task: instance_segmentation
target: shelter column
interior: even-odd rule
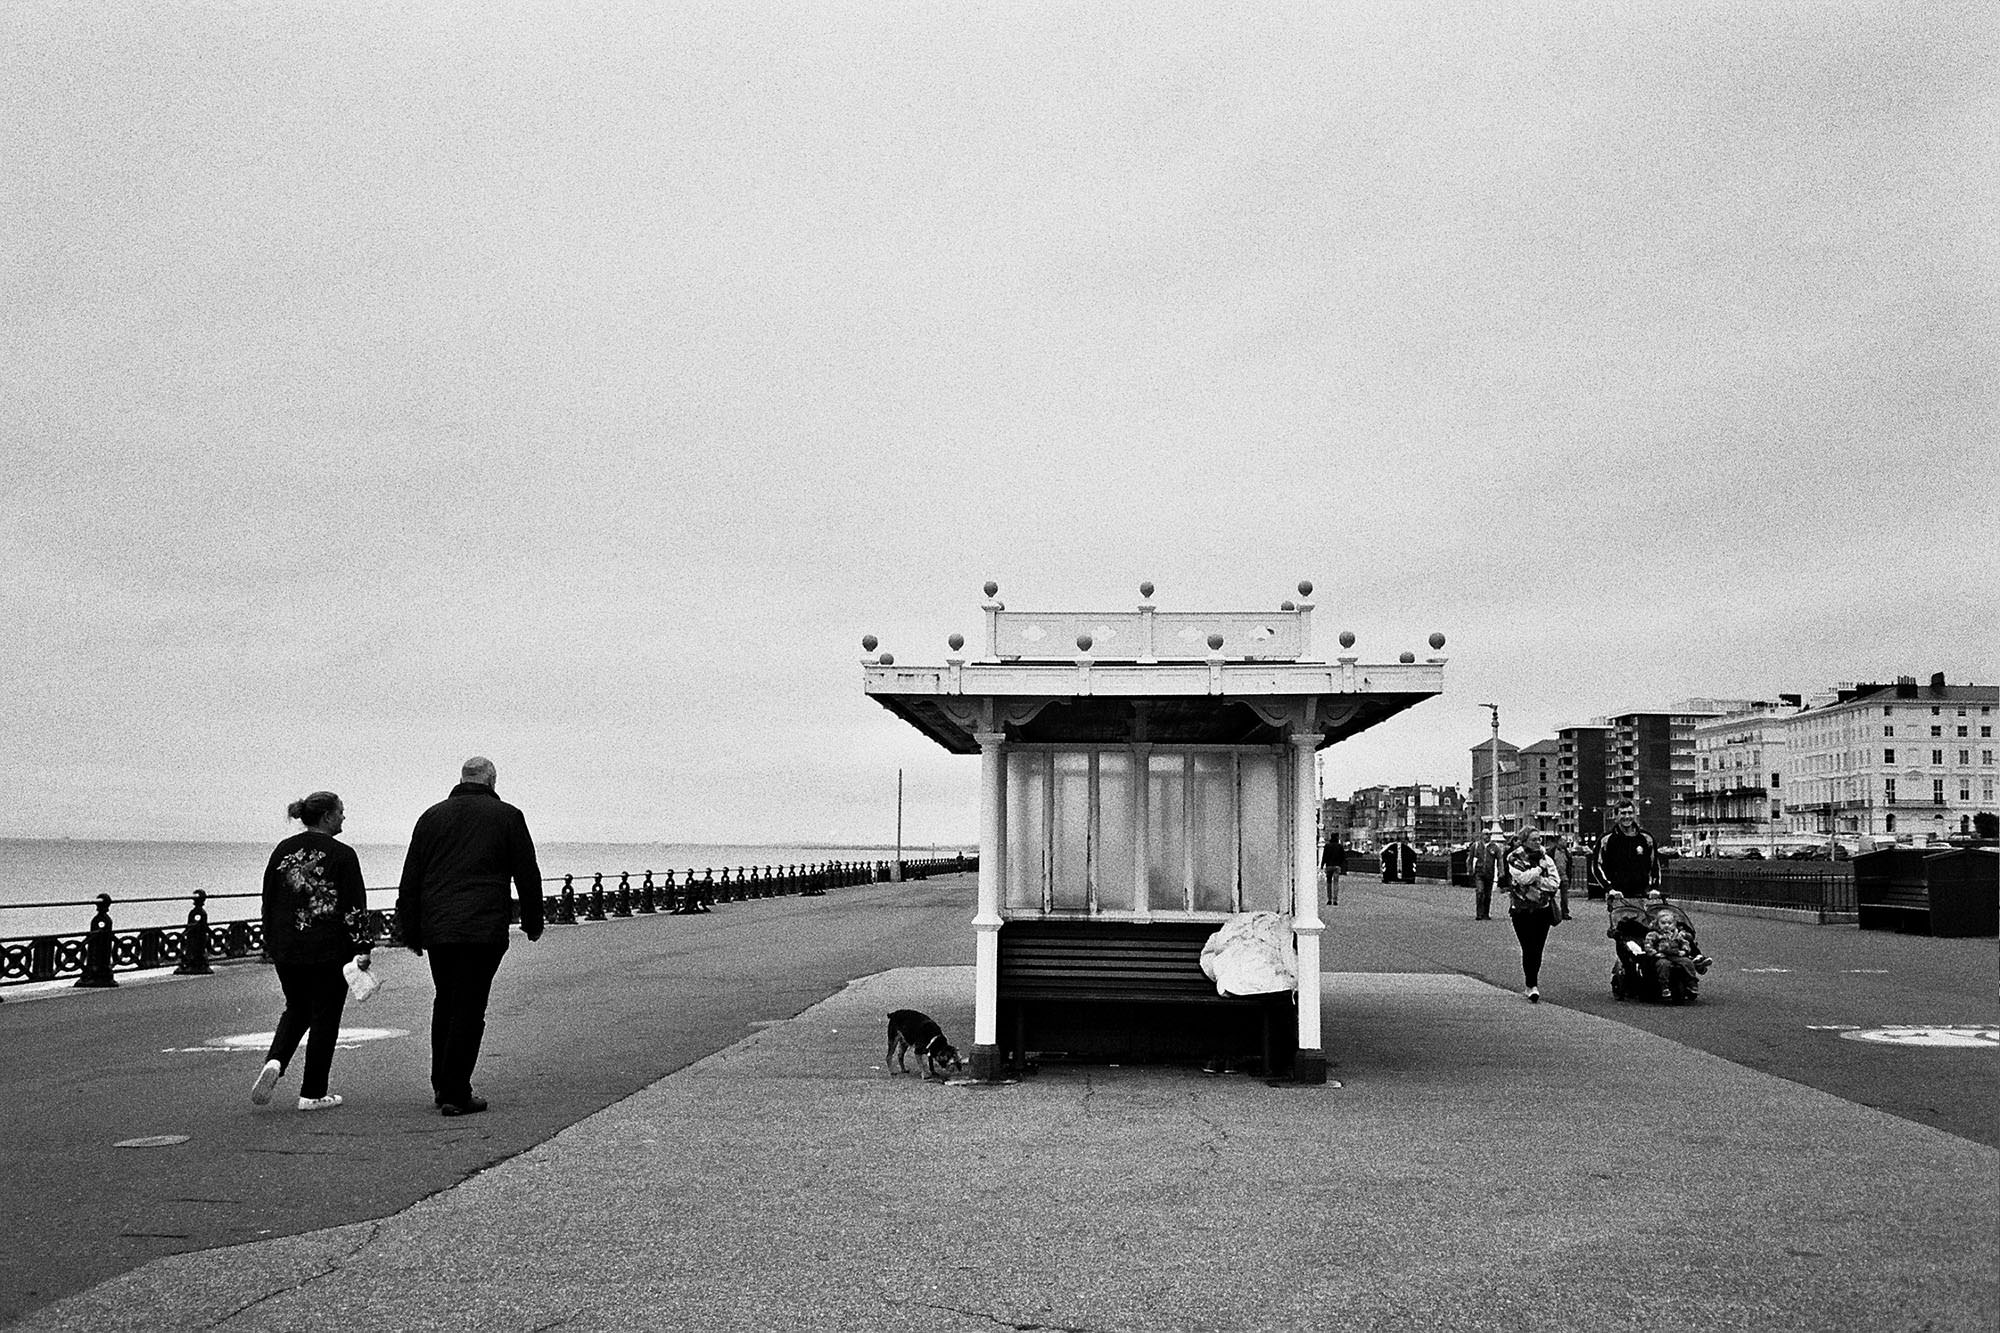
[[[1291,735],[1294,763],[1293,785],[1294,801],[1294,927],[1298,958],[1298,1048],[1294,1076],[1298,1082],[1325,1083],[1326,1063],[1321,1030],[1321,938],[1324,926],[1318,912],[1316,747],[1323,738],[1320,733],[1302,732]]]
[[[1000,909],[1003,883],[1006,797],[1004,731],[974,733],[981,750],[981,851],[975,920],[975,1007],[971,1073],[975,1079],[990,1080],[999,1076],[997,996],[998,934],[1002,924]]]

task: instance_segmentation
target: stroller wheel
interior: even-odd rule
[[[1611,992],[1614,999],[1621,1000],[1626,999],[1626,987],[1623,969],[1615,966],[1611,975]]]

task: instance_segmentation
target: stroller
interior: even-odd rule
[[[1635,900],[1614,892],[1607,899],[1610,922],[1606,934],[1613,942],[1615,959],[1610,988],[1615,999],[1640,999],[1654,1002],[1689,1003],[1698,999],[1700,977],[1708,971],[1712,961],[1703,953],[1696,938],[1693,923],[1682,907],[1664,900]]]

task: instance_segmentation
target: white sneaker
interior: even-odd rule
[[[315,1098],[300,1097],[298,1103],[298,1110],[302,1112],[317,1111],[335,1108],[343,1104],[343,1098],[336,1094],[329,1094],[323,1097]]]
[[[1541,997],[1538,987],[1529,987],[1526,992],[1526,996],[1530,1003],[1540,1003]]]
[[[272,1059],[265,1062],[253,1085],[250,1096],[252,1103],[256,1105],[266,1105],[271,1101],[274,1088],[282,1074],[283,1068],[279,1061]]]

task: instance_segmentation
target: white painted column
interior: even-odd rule
[[[1134,864],[1134,908],[1139,919],[1150,919],[1149,868],[1150,864],[1149,815],[1151,743],[1139,742],[1131,746],[1134,786],[1132,795]]]
[[[975,920],[975,1013],[971,1072],[975,1078],[990,1079],[998,1075],[997,1003],[998,934],[1002,924],[1000,909],[1004,880],[1005,804],[1006,798],[1004,732],[979,732],[974,735],[981,748],[981,852]]]
[[[1321,938],[1325,928],[1318,911],[1318,850],[1316,838],[1317,792],[1315,756],[1321,733],[1293,733],[1294,847],[1293,910],[1298,960],[1298,1052],[1294,1076],[1300,1082],[1323,1083],[1327,1077],[1321,1027]]]

